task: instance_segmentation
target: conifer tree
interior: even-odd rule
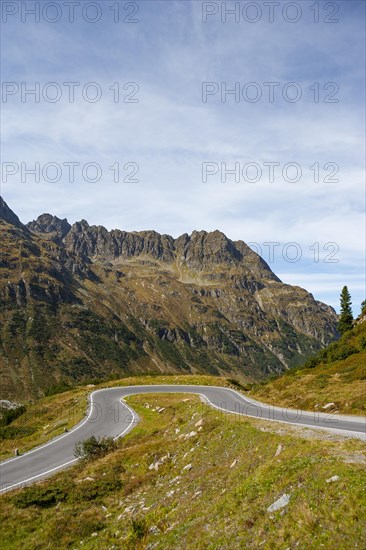
[[[347,286],[344,286],[341,293],[340,298],[340,314],[338,326],[338,331],[342,334],[351,329],[353,325],[353,316],[351,306],[352,302],[351,301],[351,296],[348,290]]]

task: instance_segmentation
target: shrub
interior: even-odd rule
[[[360,340],[360,349],[362,350],[366,349],[366,336],[362,336]]]
[[[348,357],[358,352],[358,350],[353,346],[346,344],[342,344],[336,347],[328,353],[328,362],[333,361],[346,359]]]
[[[305,362],[304,367],[307,368],[315,368],[319,363],[320,365],[320,359],[317,357],[311,357]]]
[[[238,388],[238,389],[245,390],[246,390],[246,387],[241,384],[238,380],[232,378],[228,378],[227,381],[231,384]]]
[[[74,455],[76,458],[80,458],[84,460],[93,460],[99,458],[116,449],[117,447],[116,443],[113,438],[108,437],[96,438],[95,436],[91,436],[91,437],[83,441],[76,443],[74,451]]]
[[[145,543],[148,533],[148,526],[146,520],[143,518],[132,518],[131,523],[130,530],[128,538],[131,543]]]
[[[314,356],[307,359],[303,366],[305,368],[313,368],[322,363],[326,364],[334,361],[343,360],[359,351],[356,347],[347,343],[343,336],[342,339],[329,345],[328,347],[320,351]],[[362,342],[361,345],[362,348]]]
[[[26,412],[26,407],[24,406],[19,406],[18,408],[6,410],[3,414],[0,420],[0,426],[6,426],[10,424],[11,422]]]
[[[61,393],[65,392],[71,389],[71,386],[67,383],[63,381],[59,383],[48,387],[45,391],[45,396],[52,396]]]
[[[17,495],[12,500],[14,505],[18,508],[26,508],[32,506],[37,506],[41,508],[48,508],[53,506],[62,501],[66,501],[71,488],[71,484],[66,482],[67,483],[56,483],[44,485],[35,485],[25,488]]]
[[[121,489],[123,484],[119,476],[114,473],[110,473],[93,481],[85,481],[76,485],[71,496],[73,502],[92,501],[96,501],[103,497]]]
[[[0,427],[0,442],[1,440],[10,439],[14,439],[14,438],[27,436],[32,434],[36,431],[36,427],[30,427],[10,426],[6,426],[4,427]]]

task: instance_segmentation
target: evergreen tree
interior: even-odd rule
[[[363,300],[361,304],[361,315],[366,315],[366,300]]]
[[[338,331],[342,334],[351,329],[353,325],[353,316],[351,306],[351,296],[348,290],[347,286],[344,286],[341,293],[340,298],[340,316],[338,326]]]

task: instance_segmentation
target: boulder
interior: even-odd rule
[[[285,507],[289,504],[291,496],[287,494],[283,494],[282,496],[271,505],[267,508],[267,512],[273,512],[281,509]]]

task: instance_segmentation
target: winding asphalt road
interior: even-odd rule
[[[70,431],[25,454],[0,463],[0,493],[35,482],[75,463],[74,450],[75,443],[94,435],[98,437],[107,436],[117,439],[127,434],[139,421],[137,414],[122,400],[126,397],[135,394],[158,393],[184,393],[199,394],[204,402],[225,413],[231,413],[260,418],[266,420],[277,421],[330,431],[366,441],[366,418],[299,411],[275,407],[252,400],[231,389],[211,386],[171,385],[151,385],[120,387],[97,390],[91,394],[87,417]]]

